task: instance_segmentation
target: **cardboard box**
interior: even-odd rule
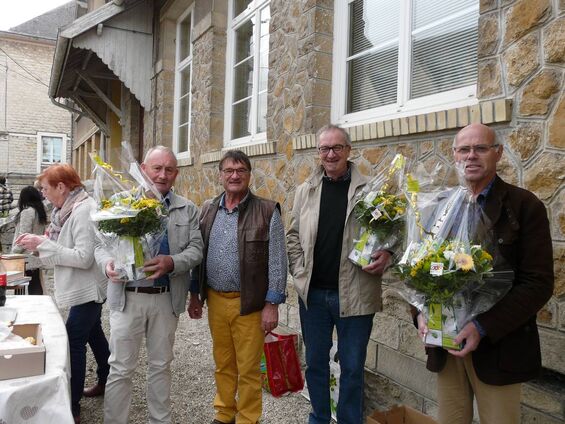
[[[27,347],[8,349],[3,349],[0,341],[0,380],[38,375],[45,373],[45,368],[46,350],[43,341],[42,333],[40,324],[21,324],[13,326],[13,333],[18,335],[24,338],[33,336],[36,340],[36,345]]]
[[[407,406],[401,405],[392,407],[390,410],[382,412],[378,411],[374,411],[371,415],[367,417],[366,423],[369,424],[439,424],[433,418]]]

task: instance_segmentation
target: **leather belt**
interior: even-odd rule
[[[147,294],[159,294],[166,293],[170,291],[170,289],[167,285],[162,287],[126,287],[125,290],[131,292]]]

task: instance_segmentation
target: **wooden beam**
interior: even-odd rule
[[[87,113],[89,118],[99,127],[102,132],[109,136],[110,133],[109,128],[101,117],[78,95],[73,95],[72,100],[74,101]]]
[[[82,71],[76,70],[78,74],[94,91],[115,114],[120,121],[122,118],[122,112],[100,88],[96,84],[87,74]]]

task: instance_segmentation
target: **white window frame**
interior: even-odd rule
[[[334,19],[334,57],[333,66],[331,116],[332,121],[345,126],[360,125],[373,122],[433,112],[478,104],[478,100],[476,96],[477,84],[471,85],[440,93],[412,99],[408,99],[409,94],[408,89],[410,82],[410,67],[411,35],[409,31],[410,25],[412,0],[398,0],[401,5],[400,16],[402,17],[399,30],[399,43],[397,103],[351,113],[346,113],[347,88],[348,84],[347,66],[348,48],[350,35],[349,20],[349,5],[355,0],[335,0]],[[479,11],[479,0],[475,9]]]
[[[224,145],[227,147],[235,147],[263,143],[267,142],[267,132],[256,133],[257,121],[259,74],[260,57],[259,50],[260,40],[260,12],[266,7],[270,7],[270,0],[252,0],[246,9],[237,16],[233,17],[234,0],[229,0],[228,5],[228,19],[227,40],[226,63],[225,117],[224,124]],[[232,123],[232,101],[234,89],[234,67],[235,31],[253,15],[254,13],[256,17],[256,24],[259,28],[254,35],[254,45],[255,47],[253,69],[253,83],[251,99],[250,118],[253,131],[251,135],[234,139],[231,138]]]
[[[192,81],[194,68],[193,67],[193,52],[194,46],[192,38],[192,34],[194,29],[194,2],[180,15],[176,22],[175,33],[176,46],[175,47],[175,71],[174,94],[173,129],[173,149],[178,159],[190,158],[190,150],[192,119],[191,112],[192,114]],[[181,78],[182,78],[180,73],[190,66],[190,71],[188,112],[189,116],[188,125],[188,130],[187,151],[179,151],[179,125]],[[182,62],[178,63],[178,59],[180,55],[180,41],[181,22],[190,14],[191,19],[190,50],[190,54]]]
[[[37,132],[37,171],[40,174],[42,165],[50,165],[55,162],[43,162],[43,137],[56,137],[62,139],[61,152],[61,163],[67,163],[67,135],[63,133]]]

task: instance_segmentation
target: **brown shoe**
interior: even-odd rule
[[[84,389],[83,392],[83,396],[88,397],[96,397],[104,395],[105,391],[105,385],[98,383],[93,386]]]

